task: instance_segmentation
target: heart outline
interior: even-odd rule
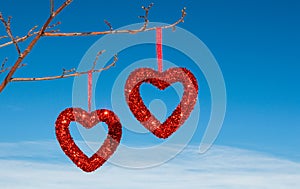
[[[117,148],[120,142],[122,135],[122,126],[120,122],[118,117],[112,111],[104,109],[99,110],[89,113],[84,110],[80,108],[68,108],[61,112],[57,119],[55,123],[56,135],[58,141],[62,149],[67,156],[72,160],[75,165],[81,169],[86,172],[90,172],[94,171],[104,164],[113,154]],[[71,122],[75,122],[79,123],[84,127],[88,129],[93,127],[100,122],[105,122],[108,127],[108,132],[107,137],[104,142],[97,151],[90,157],[86,156],[75,143],[70,133],[69,127]]]
[[[140,68],[133,71],[129,76],[126,82],[125,87],[125,95],[126,101],[131,111],[135,117],[144,127],[150,131],[156,136],[160,138],[166,139],[179,129],[188,118],[194,107],[198,97],[198,83],[196,77],[186,68],[177,67],[175,68],[171,68],[163,72],[159,72],[154,70],[150,68]],[[156,87],[161,90],[165,89],[175,82],[180,82],[184,87],[184,93],[180,102],[170,116],[162,123],[153,115],[145,105],[141,97],[140,92],[140,86],[144,83],[152,84]]]

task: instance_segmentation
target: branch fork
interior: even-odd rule
[[[110,34],[117,34],[126,33],[135,34],[141,32],[156,30],[156,27],[148,28],[149,20],[148,18],[150,9],[155,5],[152,3],[147,7],[142,7],[145,12],[145,16],[140,16],[138,17],[144,19],[144,23],[142,27],[135,30],[114,30],[112,26],[108,21],[104,20],[104,22],[110,29],[106,31],[92,32],[82,32],[60,33],[58,29],[53,29],[62,23],[59,22],[50,26],[54,18],[64,9],[70,4],[72,3],[72,0],[66,0],[60,7],[55,10],[54,4],[54,0],[50,0],[50,16],[39,30],[37,32],[36,30],[38,26],[34,26],[33,28],[28,31],[27,35],[20,37],[14,37],[10,27],[11,20],[10,16],[6,21],[0,12],[0,20],[4,26],[6,30],[7,35],[0,36],[0,40],[7,38],[12,40],[3,44],[0,44],[0,48],[13,44],[19,56],[15,63],[10,67],[5,68],[5,64],[7,60],[3,61],[0,70],[0,74],[9,71],[7,75],[3,81],[0,86],[0,94],[4,89],[8,83],[18,81],[37,81],[59,79],[63,78],[74,77],[86,74],[90,71],[95,72],[100,72],[108,69],[115,65],[118,59],[117,55],[115,55],[113,63],[106,67],[98,70],[95,69],[96,63],[99,57],[104,51],[100,51],[97,55],[93,65],[92,69],[86,72],[76,72],[76,69],[66,70],[64,68],[62,75],[58,76],[45,77],[37,78],[13,78],[14,73],[20,68],[26,65],[22,63],[24,59],[31,51],[41,37],[57,37],[92,36]],[[186,15],[186,11],[185,7],[182,11],[181,18],[174,23],[166,26],[161,26],[162,29],[166,29],[171,28],[175,30],[177,25],[183,22]],[[33,36],[32,40],[24,51],[20,50],[19,43],[25,41]]]

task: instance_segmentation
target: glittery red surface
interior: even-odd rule
[[[198,84],[196,78],[188,69],[184,68],[171,68],[163,72],[159,72],[149,68],[141,68],[132,72],[128,78],[126,82],[125,89],[125,97],[130,109],[135,117],[139,121],[150,131],[155,135],[160,138],[167,138],[173,134],[188,118],[196,103],[198,95]],[[140,92],[140,86],[144,83],[148,83],[153,85],[157,87],[158,89],[163,90],[170,86],[172,84],[177,82],[181,82],[184,87],[184,93],[180,103],[173,112],[166,120],[163,124],[158,120],[155,117],[148,109],[145,105],[141,97]]]
[[[122,134],[122,127],[120,122],[117,116],[112,112],[108,110],[99,110],[89,113],[79,108],[69,108],[60,113],[56,121],[56,135],[61,147],[64,152],[78,167],[87,172],[91,172],[95,170],[105,163],[108,158],[114,153],[118,146],[120,142]],[[103,144],[96,153],[89,158],[83,153],[75,143],[70,134],[69,126],[72,121],[75,121],[79,123],[87,129],[91,128],[100,122],[105,122],[108,126],[108,134]]]

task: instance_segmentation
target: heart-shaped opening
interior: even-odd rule
[[[140,90],[141,96],[146,106],[157,119],[162,123],[169,117],[180,102],[180,99],[181,101],[183,95],[184,89],[181,83],[177,82],[171,85],[165,89],[161,90],[156,87],[152,85],[147,83],[143,83],[140,88]]]
[[[69,128],[72,137],[75,143],[83,153],[90,157],[97,152],[97,151],[101,146],[104,142],[107,136],[107,124],[106,124],[102,122],[99,123],[93,127],[88,129],[83,127],[82,125],[76,122],[71,122]]]

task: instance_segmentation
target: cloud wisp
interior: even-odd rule
[[[205,154],[199,154],[197,147],[189,146],[180,154],[172,160],[160,166],[147,169],[127,169],[115,166],[111,164],[106,164],[95,172],[87,174],[80,170],[67,159],[61,151],[57,143],[50,141],[46,142],[0,143],[0,189],[24,189],[39,188],[48,189],[52,188],[61,189],[70,188],[74,189],[89,188],[110,188],[114,189],[139,188],[148,189],[146,188],[175,189],[180,188],[229,189],[263,189],[261,188],[279,189],[284,188],[295,189],[300,187],[300,163],[285,160],[256,152],[229,147],[219,146],[215,146]],[[143,161],[152,161],[145,157]]]

